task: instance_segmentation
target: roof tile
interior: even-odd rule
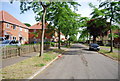
[[[22,27],[27,28],[28,28],[28,27],[18,20],[7,12],[2,10],[1,12],[0,10],[0,21],[5,21],[10,23],[15,24]]]

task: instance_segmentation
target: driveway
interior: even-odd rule
[[[109,58],[102,55],[95,51],[89,51],[87,47],[81,44],[75,44],[66,52],[65,53],[61,58],[57,60],[53,63],[46,69],[39,74],[35,77],[33,78],[36,79],[118,79],[118,63],[115,61]]]

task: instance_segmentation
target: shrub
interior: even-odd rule
[[[55,44],[55,42],[51,42],[51,46],[54,46]]]

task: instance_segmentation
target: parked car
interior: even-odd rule
[[[0,47],[5,46],[20,46],[22,44],[18,41],[14,40],[6,40],[2,41],[2,43],[0,45]]]
[[[99,51],[100,49],[99,45],[95,43],[91,43],[89,46],[89,50],[94,50]]]
[[[7,39],[4,37],[0,37],[0,43],[3,43],[1,42]]]

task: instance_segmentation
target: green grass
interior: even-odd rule
[[[36,56],[33,57],[22,61],[13,65],[6,67],[2,69],[2,78],[5,79],[25,79],[29,77],[42,67],[44,66],[52,60],[57,56],[60,54],[58,53],[56,53],[52,51],[46,53],[44,53],[43,56],[40,57]]]
[[[53,49],[53,51],[58,53],[61,54],[65,52],[65,50],[59,49]]]
[[[40,67],[45,66],[45,64],[41,63],[43,64],[37,64],[34,66]]]
[[[110,48],[110,46],[109,46],[101,46],[99,47]],[[113,50],[120,50],[120,47],[119,49],[114,47],[113,46]]]
[[[119,55],[117,54],[119,53],[111,52],[107,51],[109,50],[105,50],[101,49],[99,52],[111,57],[114,59],[118,60],[119,59],[120,59]]]

